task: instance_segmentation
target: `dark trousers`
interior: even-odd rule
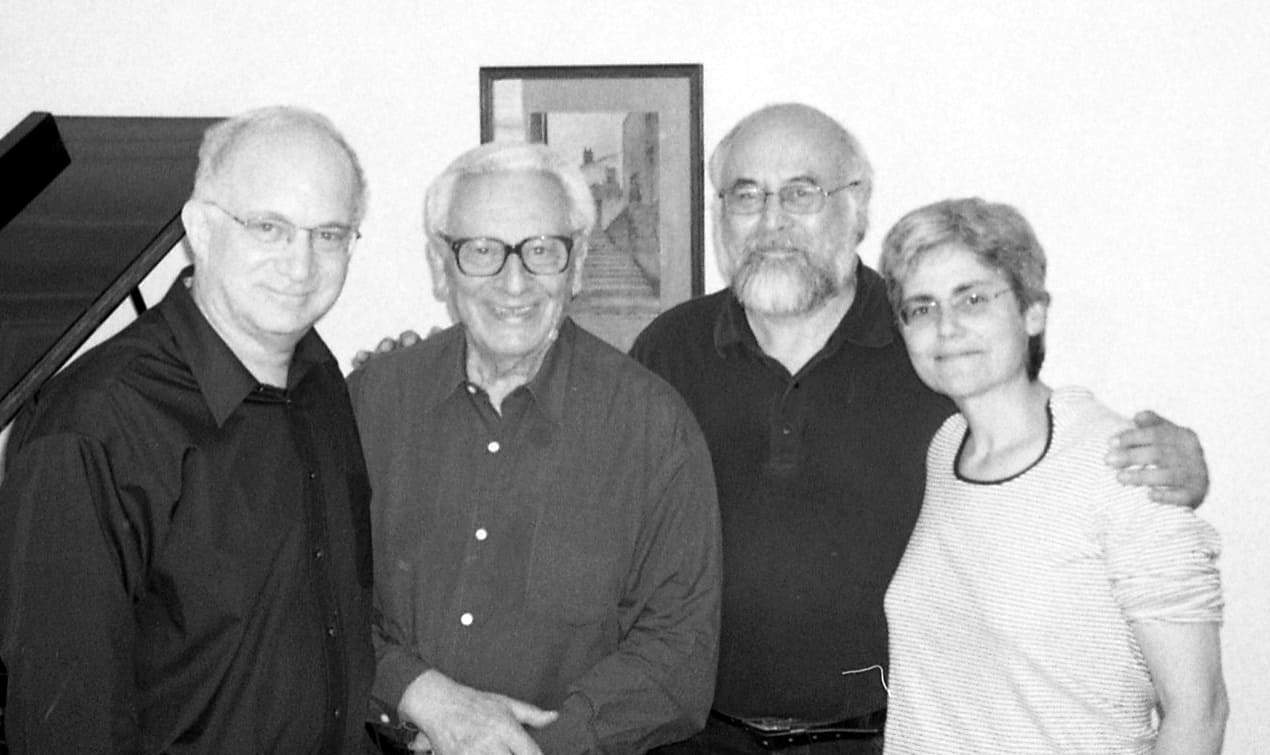
[[[716,754],[759,755],[829,755],[845,754],[849,755],[883,753],[883,739],[882,735],[837,740],[829,742],[794,746],[777,750],[766,750],[748,733],[711,715],[704,730],[687,740],[653,749],[649,752],[658,755],[707,755]]]

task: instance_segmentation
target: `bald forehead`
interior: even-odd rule
[[[759,174],[779,174],[782,180],[804,177],[823,183],[835,183],[848,179],[843,173],[848,156],[847,146],[840,127],[826,116],[810,108],[780,108],[761,111],[747,118],[734,133],[721,170],[721,188],[730,186],[740,180],[760,180]]]
[[[339,144],[320,131],[302,126],[289,126],[255,129],[241,136],[232,147],[214,181],[225,195],[232,198],[237,211],[275,212],[303,225],[357,222],[357,180],[354,165]]]
[[[260,127],[242,134],[230,147],[223,159],[222,173],[230,174],[236,171],[251,170],[254,166],[283,167],[294,160],[305,164],[320,163],[324,168],[344,173],[352,180],[353,167],[349,158],[335,141],[319,130],[301,125],[288,124],[284,126]]]

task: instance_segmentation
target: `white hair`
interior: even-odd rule
[[[580,169],[543,144],[511,142],[491,142],[465,152],[453,161],[427,188],[424,206],[424,228],[429,237],[436,238],[443,230],[458,183],[463,178],[480,174],[541,172],[552,176],[559,182],[569,201],[569,219],[573,229],[588,237],[596,224],[596,213],[593,196],[586,180]]]

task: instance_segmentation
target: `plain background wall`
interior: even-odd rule
[[[422,188],[454,155],[478,142],[478,68],[483,65],[703,63],[706,149],[743,114],[769,101],[806,101],[843,120],[860,137],[878,172],[871,231],[860,252],[872,264],[884,231],[907,209],[948,196],[973,194],[1016,204],[1032,221],[1051,258],[1050,385],[1082,383],[1124,413],[1148,406],[1198,430],[1204,442],[1215,482],[1203,513],[1222,530],[1228,609],[1222,644],[1233,706],[1227,753],[1270,751],[1269,602],[1267,598],[1270,393],[1267,387],[1270,263],[1270,51],[1270,4],[1248,2],[876,2],[820,1],[771,3],[641,0],[634,2],[487,0],[300,3],[133,1],[104,3],[0,0],[0,129],[7,131],[32,109],[72,115],[216,116],[284,101],[328,113],[361,153],[371,185],[371,208],[343,298],[319,327],[342,361],[387,333],[445,323],[445,309],[431,298],[420,229]],[[707,291],[722,285],[707,250]]]

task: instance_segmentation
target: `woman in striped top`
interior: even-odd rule
[[[892,674],[885,744],[889,753],[1215,753],[1220,751],[1227,706],[1220,664],[1219,635],[1222,608],[1216,532],[1187,508],[1151,503],[1142,489],[1121,486],[1103,462],[1107,437],[1129,425],[1080,388],[1051,389],[1038,379],[1049,298],[1044,286],[1045,256],[1027,221],[1011,206],[967,199],[938,202],[905,215],[886,237],[880,266],[915,370],[929,387],[952,398],[961,411],[941,427],[929,448],[924,508],[886,598]]]

